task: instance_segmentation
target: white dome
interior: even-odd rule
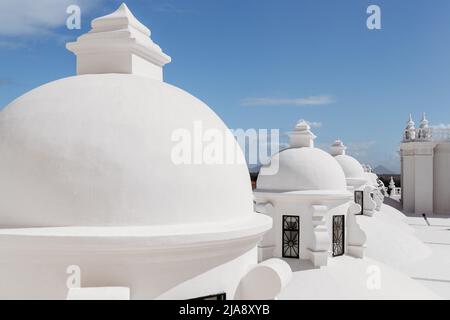
[[[274,155],[271,159],[270,165],[261,167],[257,182],[257,188],[263,190],[296,191],[340,190],[341,191],[346,191],[346,183],[344,174],[342,169],[337,162],[331,155],[324,151],[316,148],[305,147],[299,148],[288,148]]]
[[[346,155],[336,155],[335,158],[342,168],[344,172],[346,178],[355,178],[364,179],[365,177],[364,170],[361,164],[354,158],[350,156]]]
[[[40,87],[18,98],[0,113],[0,195],[0,226],[26,227],[33,226],[106,226],[163,225],[204,222],[218,222],[253,215],[251,183],[242,153],[237,154],[240,164],[210,165],[206,164],[186,165],[175,165],[171,160],[172,147],[176,144],[170,140],[174,130],[181,128],[191,129],[194,121],[201,120],[204,131],[212,127],[232,135],[217,115],[203,103],[184,91],[160,81],[129,74],[105,74],[76,76],[56,81]]]

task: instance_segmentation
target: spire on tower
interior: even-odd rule
[[[429,123],[429,122],[426,118],[426,113],[424,112],[422,116],[422,119],[420,124],[420,128],[427,128]]]
[[[414,141],[415,139],[416,133],[415,124],[412,118],[412,114],[410,113],[406,128],[405,128],[403,136],[403,141],[406,142]]]
[[[416,133],[417,140],[422,141],[430,141],[432,137],[431,129],[429,126],[429,121],[427,120],[425,112],[424,112],[422,116],[422,119],[419,127],[417,130],[417,135]]]

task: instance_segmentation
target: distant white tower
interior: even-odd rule
[[[401,172],[402,198],[403,208],[406,212],[419,213],[450,213],[450,172],[449,168],[450,158],[450,141],[433,138],[432,130],[424,112],[418,129],[414,129],[414,124],[411,115],[403,136],[403,141],[400,146],[401,164]]]

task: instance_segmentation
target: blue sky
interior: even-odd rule
[[[411,111],[418,123],[422,112],[426,111],[431,124],[450,124],[450,0],[423,1],[401,0],[377,1],[351,0],[344,1],[322,0],[161,0],[146,1],[129,0],[127,4],[137,18],[152,30],[152,37],[172,58],[172,63],[165,67],[165,80],[188,91],[203,100],[217,112],[230,128],[278,128],[283,132],[290,131],[301,117],[317,124],[314,129],[319,147],[327,147],[336,138],[341,138],[349,147],[349,152],[364,162],[375,166],[381,164],[392,169],[399,169],[399,160],[396,154],[404,125]],[[65,49],[65,43],[88,31],[91,18],[113,12],[122,1],[102,0],[0,0],[0,108],[34,87],[75,73],[75,57]],[[65,7],[77,2],[82,8],[82,30],[65,29]],[[371,4],[380,5],[382,15],[382,30],[368,30],[366,26],[367,8]],[[311,96],[324,104],[303,105],[297,101],[308,101]],[[269,106],[259,105],[262,99],[271,102]]]

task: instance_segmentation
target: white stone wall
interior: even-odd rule
[[[282,257],[283,237],[283,215],[299,216],[300,220],[299,253],[300,259],[310,259],[309,249],[312,243],[314,230],[313,221],[314,206],[327,206],[327,213],[324,220],[330,245],[328,249],[331,257],[332,234],[333,230],[332,225],[332,219],[333,215],[342,215],[346,216],[349,204],[353,202],[349,199],[338,199],[332,200],[330,199],[324,200],[326,197],[316,202],[313,197],[300,199],[290,199],[266,196],[257,199],[258,203],[265,204],[263,209],[261,205],[257,205],[256,210],[270,216],[273,220],[273,226],[272,230],[264,235],[262,242],[258,245],[265,248],[266,258],[271,256],[278,257]]]
[[[434,174],[434,207],[436,213],[450,213],[450,143],[443,143],[438,145],[435,149],[434,166],[435,167]]]
[[[402,182],[402,195],[403,209],[407,212],[420,214],[425,213],[429,214],[434,213],[450,213],[450,142],[409,142],[401,144]]]
[[[65,299],[69,290],[67,283],[70,274],[66,273],[67,268],[72,265],[79,266],[81,271],[81,287],[130,287],[130,299],[188,299],[226,292],[228,299],[233,299],[237,287],[241,279],[257,262],[257,247],[241,242],[221,246],[223,247],[184,248],[177,251],[171,250],[162,250],[158,252],[148,252],[137,250],[117,250],[117,252],[87,251],[80,250],[75,248],[57,251],[36,248],[28,251],[15,250],[7,253],[0,247],[0,299]]]

